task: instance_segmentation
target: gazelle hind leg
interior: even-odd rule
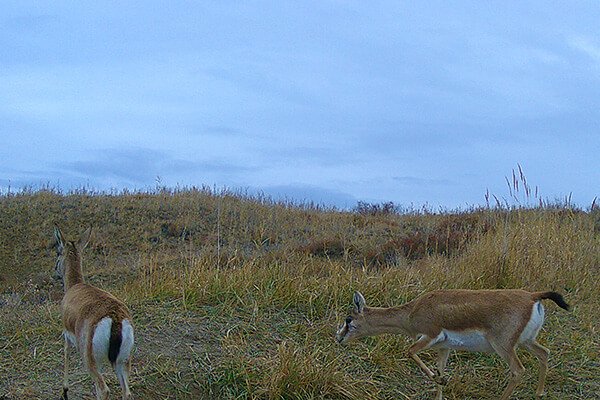
[[[131,393],[129,387],[129,382],[128,378],[130,373],[130,358],[124,362],[120,362],[115,365],[115,372],[118,378],[119,383],[122,389],[122,399],[127,400],[131,399]]]
[[[446,366],[450,351],[450,349],[440,349],[438,353],[437,364],[438,371],[441,382],[437,386],[436,400],[443,400],[443,387],[446,383],[446,379],[444,376],[444,371]]]
[[[97,400],[104,400],[108,399],[109,389],[100,371],[100,366],[97,364],[92,352],[88,351],[85,358],[85,364],[87,368],[88,372],[92,378],[96,390],[96,394]],[[88,349],[92,348],[91,343]]]
[[[100,372],[95,368],[89,370],[90,375],[93,377],[96,393],[97,400],[107,400],[109,393],[109,389],[104,380]]]
[[[88,370],[94,381],[95,388],[96,390],[96,394],[97,400],[107,400],[109,393],[109,389],[100,372],[94,363],[93,367],[88,367]]]
[[[520,344],[528,351],[536,356],[539,360],[539,374],[537,387],[536,392],[536,396],[540,397],[546,395],[545,388],[545,381],[547,373],[547,368],[550,351],[546,348],[535,341]]]
[[[490,340],[490,343],[498,355],[509,365],[510,373],[509,381],[500,399],[501,400],[508,400],[511,395],[521,380],[525,370],[516,353],[514,346],[500,344]]]

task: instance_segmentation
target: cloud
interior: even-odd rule
[[[56,163],[56,168],[72,175],[84,177],[95,180],[108,178],[117,181],[122,181],[132,184],[140,184],[147,183],[152,180],[161,164],[167,157],[164,153],[150,149],[140,148],[132,148],[128,149],[108,149],[95,151],[93,154],[95,159]]]
[[[357,152],[341,143],[336,145],[304,145],[302,144],[281,146],[276,148],[264,149],[259,150],[262,160],[268,160],[269,164],[274,165],[284,165],[288,167],[299,167],[303,169],[325,167],[341,166],[354,163],[358,160],[358,156]]]
[[[83,179],[94,187],[104,189],[123,186],[141,188],[152,186],[158,179],[166,184],[174,184],[193,185],[219,183],[230,184],[234,181],[230,177],[254,170],[256,168],[222,158],[195,161],[173,156],[168,152],[139,147],[121,148],[115,148],[92,151],[88,159],[57,163],[53,166],[62,176]]]
[[[451,186],[455,184],[447,179],[435,179],[423,178],[412,176],[397,176],[392,178],[392,180],[399,183],[403,185],[412,186],[422,186],[420,185],[426,186]]]
[[[196,134],[204,134],[213,135],[221,137],[228,137],[239,136],[243,133],[239,129],[228,126],[208,126],[203,128],[196,132]]]
[[[343,209],[348,209],[354,207],[357,202],[357,198],[350,194],[341,191],[333,190],[324,187],[307,185],[295,185],[277,185],[260,188],[251,189],[250,192],[254,191],[258,193],[263,193],[278,201],[283,201],[290,200],[297,204],[308,203],[313,203],[317,205],[333,205],[338,208]]]
[[[595,63],[600,64],[600,45],[593,40],[587,37],[579,36],[580,37],[575,37],[570,40],[569,43],[575,50],[584,54],[593,60]]]
[[[192,161],[180,159],[170,159],[164,161],[161,170],[168,174],[180,175],[200,173],[200,172],[225,175],[230,174],[235,174],[257,170],[257,168],[226,161],[227,160],[197,161]]]

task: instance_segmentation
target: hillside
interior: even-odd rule
[[[360,290],[372,306],[389,306],[408,301],[429,290],[441,288],[516,288],[560,291],[574,308],[569,313],[546,303],[547,319],[539,341],[552,350],[547,385],[550,399],[599,399],[600,293],[600,211],[595,207],[585,211],[562,205],[543,204],[534,208],[492,208],[434,214],[425,210],[402,210],[390,204],[360,204],[354,211],[340,211],[311,204],[291,204],[234,192],[203,189],[161,190],[150,193],[94,193],[83,190],[67,194],[56,190],[26,191],[0,196],[0,399],[58,398],[62,383],[62,342],[59,307],[63,287],[51,277],[56,258],[52,230],[57,223],[69,238],[76,239],[90,225],[94,227],[91,243],[84,253],[83,268],[87,281],[113,292],[130,306],[134,315],[136,340],[131,381],[134,396],[141,399],[256,398],[312,399],[375,398],[432,398],[434,388],[405,354],[409,339],[397,336],[372,337],[346,349],[335,344],[332,335],[347,313],[353,290]],[[449,384],[444,393],[449,400],[491,398],[507,380],[507,366],[495,355],[453,353],[448,364]],[[70,392],[79,398],[93,398],[93,385],[79,362],[73,357]],[[533,398],[538,360],[524,352],[519,354],[528,371],[514,398]],[[114,375],[106,374],[114,399],[120,391]],[[434,364],[433,356],[423,356],[425,363]]]

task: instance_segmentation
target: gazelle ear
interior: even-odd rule
[[[78,242],[78,248],[82,250],[86,248],[89,244],[92,233],[92,226],[90,226],[81,236],[81,237]]]
[[[64,239],[61,232],[59,227],[57,226],[59,225],[55,225],[54,230],[55,237],[59,246],[62,247],[64,247]]]
[[[359,291],[355,291],[353,295],[353,299],[354,311],[359,314],[362,314],[365,306],[366,306],[366,302],[364,297]]]

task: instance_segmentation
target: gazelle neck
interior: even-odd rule
[[[83,276],[81,266],[81,261],[79,255],[75,252],[70,252],[64,260],[65,264],[65,272],[63,277],[64,289],[65,292],[75,285],[83,282]]]
[[[371,335],[388,334],[396,334],[401,333],[411,335],[408,322],[410,309],[405,305],[387,308],[369,308],[365,310],[365,316],[369,315],[366,319],[370,326]]]

